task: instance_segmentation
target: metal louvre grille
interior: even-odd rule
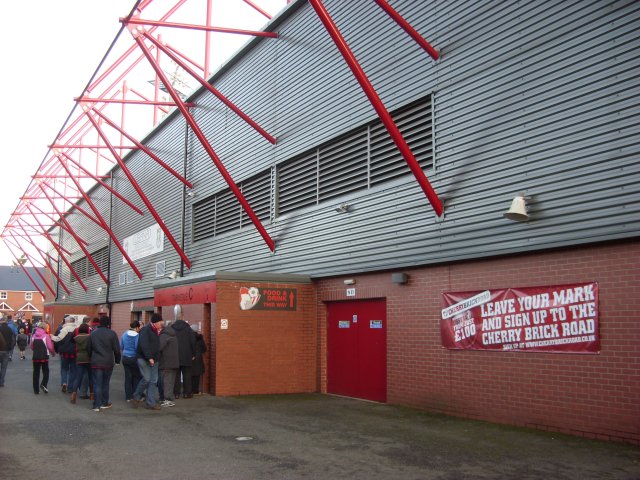
[[[215,227],[215,236],[225,232],[235,230],[240,228],[241,206],[237,199],[231,190],[225,190],[216,194]]]
[[[331,143],[320,148],[319,159],[319,200],[322,201],[367,187],[367,134],[366,129],[360,129]]]
[[[87,266],[88,262],[87,257],[83,257],[78,260],[70,263],[73,269],[81,279],[87,278]],[[69,272],[71,282],[78,282],[72,271]]]
[[[432,146],[432,116],[430,99],[428,98],[391,114],[394,120],[422,169],[431,168],[433,163]],[[370,185],[375,185],[409,173],[409,168],[382,123],[378,121],[370,125]]]
[[[273,185],[271,168],[239,184],[241,191],[261,221],[271,219],[272,201],[275,197],[277,215],[315,205],[322,201],[360,190],[409,174],[410,170],[382,123],[377,120],[279,165],[276,170],[277,180]],[[193,205],[193,241],[197,241],[241,228],[251,222],[232,192],[228,188]],[[431,98],[428,96],[391,114],[393,118],[421,167],[425,169],[433,167]],[[272,192],[276,187],[277,195]]]
[[[243,181],[241,185],[242,192],[251,207],[256,215],[261,221],[265,220],[269,220],[271,208],[271,170],[267,170],[250,179]],[[252,223],[249,217],[242,208],[241,227]]]
[[[193,240],[196,241],[213,236],[215,232],[215,208],[216,196],[213,195],[193,205]]]
[[[104,247],[91,254],[93,258],[97,265],[104,274],[108,267],[108,247]],[[91,262],[87,260],[88,276],[94,275],[98,273]]]
[[[317,151],[315,150],[285,163],[278,168],[278,212],[281,214],[308,206],[317,204]]]
[[[87,256],[71,263],[71,264],[81,280],[98,273],[92,263],[88,260]],[[104,247],[90,254],[98,266],[103,273],[108,269],[108,247]],[[69,273],[71,282],[77,282],[76,278],[71,271]]]

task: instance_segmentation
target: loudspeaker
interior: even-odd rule
[[[529,216],[527,212],[525,196],[517,195],[513,200],[510,208],[504,215],[504,217],[511,220],[516,221],[524,222],[529,220]]]

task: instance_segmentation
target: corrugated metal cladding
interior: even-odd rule
[[[309,4],[297,1],[277,26],[280,38],[254,41],[241,58],[213,78],[215,86],[277,139],[277,146],[269,143],[208,93],[197,94],[195,116],[237,184],[246,186],[277,248],[272,254],[257,232],[228,197],[227,185],[191,132],[187,140],[188,156],[184,166],[185,122],[174,116],[148,141],[154,151],[193,182],[195,196],[188,197],[183,211],[183,185],[139,152],[131,155],[127,163],[179,243],[182,237],[194,273],[212,270],[283,272],[322,276],[420,265],[632,237],[640,234],[640,1],[456,2],[395,0],[389,3],[440,51],[443,58],[435,63],[371,0],[325,0],[325,4],[389,110],[398,111],[419,101],[429,102],[424,118],[434,136],[421,134],[426,173],[445,206],[445,217],[438,220],[411,173],[380,182],[370,182],[377,134],[350,140],[352,134],[377,122],[376,115]],[[166,273],[179,268],[180,259],[167,240],[164,252],[136,261],[145,278],[118,287],[117,276],[130,270],[113,247],[111,301],[151,295],[156,262],[166,261]],[[156,222],[146,213],[142,218],[117,199],[113,208],[114,230],[121,239]],[[335,172],[344,171],[326,200],[321,196],[323,177],[319,166],[308,174],[296,173],[318,163],[323,149],[337,151]],[[517,224],[502,217],[520,191],[530,197],[530,222]],[[300,189],[316,193],[317,199],[279,210],[281,200],[298,195],[290,179],[298,177]],[[120,170],[114,172],[116,184],[128,199],[137,197]],[[353,188],[347,186],[362,164],[368,169]],[[218,212],[221,207],[225,214],[211,219],[201,212]],[[337,212],[342,204],[348,204],[347,212]],[[263,199],[270,203],[267,216]]]

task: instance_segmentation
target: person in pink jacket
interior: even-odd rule
[[[36,325],[35,331],[32,337],[30,346],[33,352],[33,385],[34,393],[38,395],[41,389],[44,393],[48,393],[49,367],[49,356],[55,356],[55,352],[53,343],[43,324],[40,323]],[[40,382],[40,372],[42,369],[42,382]]]

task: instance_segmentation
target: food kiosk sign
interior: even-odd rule
[[[276,287],[260,288],[253,286],[250,287],[242,286],[239,291],[240,299],[240,308],[243,310],[274,310],[295,311],[297,308],[297,290],[293,288],[280,288]]]
[[[598,298],[598,283],[586,283],[560,286],[495,289],[478,292],[455,292],[443,293],[444,308],[441,313],[441,334],[443,346],[450,349],[505,351],[527,351],[567,353],[600,353]]]

